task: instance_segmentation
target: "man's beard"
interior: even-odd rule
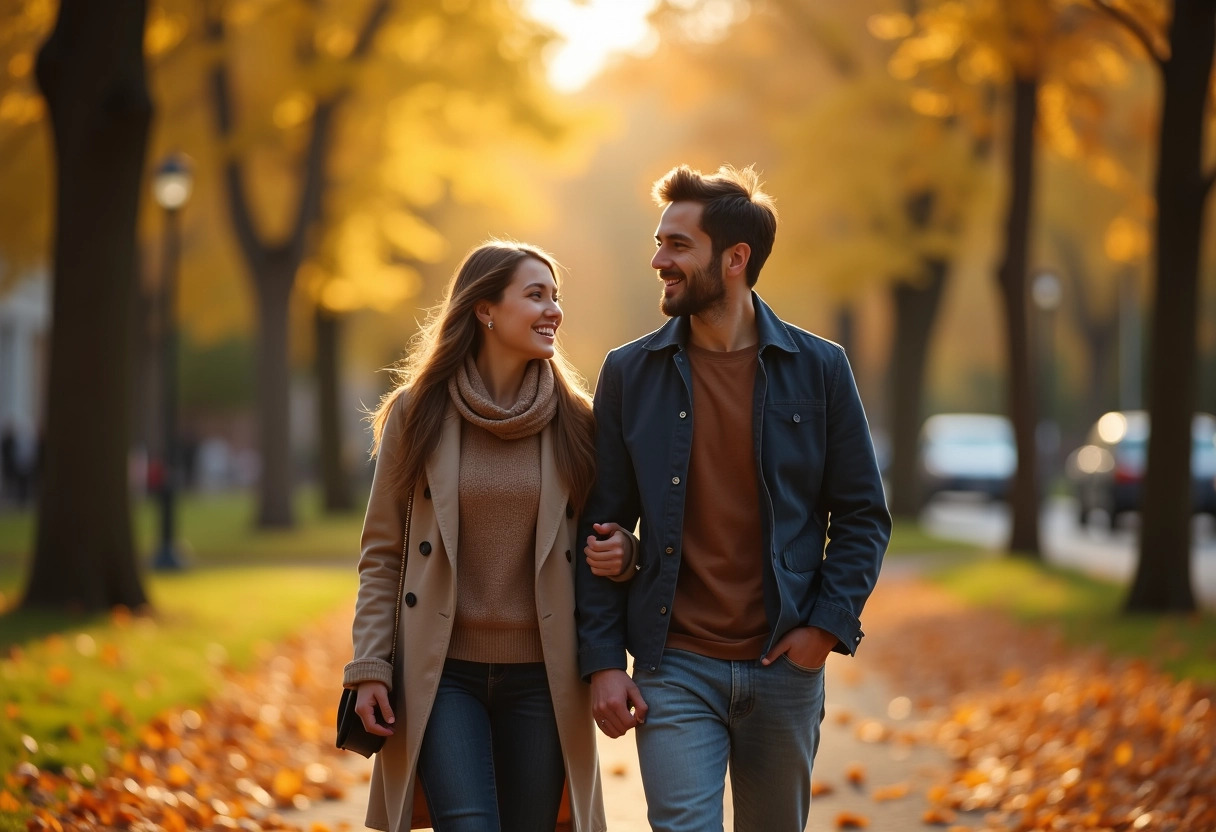
[[[725,285],[721,272],[722,254],[717,254],[706,267],[697,269],[683,278],[684,289],[678,296],[669,299],[664,292],[660,299],[660,310],[669,317],[680,317],[688,315],[701,315],[722,303],[725,298]]]

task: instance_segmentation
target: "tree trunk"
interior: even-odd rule
[[[264,528],[287,528],[294,525],[290,414],[289,305],[298,260],[290,251],[279,249],[267,252],[261,267],[253,273],[256,296],[258,336],[256,361],[258,437],[261,456],[258,525]]]
[[[143,48],[145,0],[62,0],[54,30],[37,55],[37,79],[48,105],[57,167],[53,313],[46,412],[46,429],[34,558],[22,605],[97,611],[120,605],[136,608],[146,604],[132,537],[127,469],[131,363],[131,330],[136,269],[136,221],[152,107],[146,84]]]
[[[1005,253],[998,275],[1004,305],[1008,359],[1008,409],[1015,435],[1018,463],[1010,494],[1012,521],[1009,549],[1012,553],[1040,559],[1039,520],[1039,486],[1037,478],[1037,451],[1035,434],[1038,410],[1036,403],[1028,328],[1027,271],[1033,185],[1038,78],[1016,77],[1013,83],[1014,100],[1010,164],[1010,192],[1006,224]]]
[[[925,372],[930,341],[944,289],[948,264],[940,259],[926,262],[927,282],[923,287],[897,283],[891,288],[895,313],[895,329],[890,363],[891,383],[890,429],[892,445],[891,452],[889,508],[893,516],[910,518],[916,516],[920,508],[921,496],[917,465],[917,449],[919,429],[924,416],[923,407]]]
[[[344,86],[316,103],[309,136],[299,165],[300,189],[290,230],[282,244],[270,244],[259,234],[253,220],[246,162],[233,154],[224,165],[227,204],[234,231],[255,287],[260,328],[258,346],[258,405],[262,463],[259,490],[259,525],[265,527],[293,526],[289,435],[287,431],[289,413],[288,304],[295,275],[307,255],[308,238],[321,218],[324,195],[327,188],[326,166],[338,111],[349,90]],[[210,98],[219,137],[226,143],[237,133],[235,99],[227,66],[221,58],[213,61],[209,79]],[[365,19],[349,57],[354,62],[366,56],[392,8],[391,0],[377,0]],[[205,10],[203,27],[207,39],[213,47],[222,47],[226,36],[222,5],[216,3]]]
[[[1216,35],[1216,0],[1176,0],[1170,30],[1170,57],[1163,63],[1162,104],[1156,186],[1157,216],[1155,262],[1156,279],[1147,388],[1151,424],[1142,508],[1138,567],[1125,607],[1130,611],[1191,611],[1196,607],[1191,584],[1191,423],[1196,401],[1198,277],[1206,196],[1209,184],[1203,173],[1204,126]]]
[[[315,310],[316,372],[317,370],[319,443],[323,493],[323,506],[326,512],[345,512],[354,506],[343,452],[343,439],[340,400],[341,372],[341,338],[344,320],[340,315],[331,312],[318,305]]]
[[[1056,239],[1056,248],[1062,260],[1062,268],[1067,277],[1065,293],[1071,295],[1071,300],[1065,304],[1075,327],[1085,341],[1087,357],[1086,387],[1079,402],[1077,422],[1086,429],[1117,402],[1123,406],[1118,394],[1119,386],[1120,358],[1117,346],[1120,338],[1123,284],[1129,279],[1135,279],[1131,266],[1123,266],[1120,275],[1120,299],[1112,310],[1100,310],[1092,294],[1091,283],[1094,279],[1089,272],[1078,241],[1072,236],[1062,236]],[[1072,430],[1063,432],[1066,438],[1077,429],[1075,423]]]

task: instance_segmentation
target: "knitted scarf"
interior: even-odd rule
[[[510,409],[503,409],[492,400],[478,372],[473,357],[469,356],[463,365],[449,381],[449,393],[454,404],[464,419],[504,440],[513,440],[533,435],[541,431],[553,418],[557,409],[557,398],[554,392],[554,374],[548,360],[533,360],[528,363],[517,401]]]

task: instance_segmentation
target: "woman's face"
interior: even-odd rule
[[[555,279],[547,265],[529,255],[519,263],[499,302],[488,307],[486,321],[493,321],[493,327],[482,330],[487,348],[512,354],[524,360],[552,358],[555,353],[555,337],[563,318]]]

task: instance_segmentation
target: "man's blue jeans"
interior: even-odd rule
[[[649,709],[645,723],[636,729],[641,774],[648,804],[648,818],[654,832],[705,832],[723,829],[723,799],[728,765],[732,781],[735,832],[803,832],[809,815],[812,762],[818,747],[824,704],[824,671],[801,668],[783,656],[766,668],[757,661],[735,661],[710,658],[682,650],[666,649],[659,669],[653,673],[635,667],[634,678]]]
[[[419,775],[435,832],[552,832],[555,826],[565,780],[564,763],[544,663],[492,664],[447,659],[420,750]]]

